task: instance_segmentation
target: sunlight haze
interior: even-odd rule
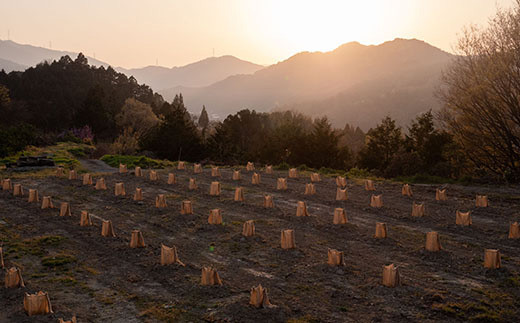
[[[202,1],[137,1],[131,0],[93,1],[36,1],[21,0],[0,2],[0,39],[10,39],[19,43],[30,44],[55,49],[81,52],[116,66],[132,68],[156,64],[169,67],[184,65],[213,55],[213,48],[216,56],[231,55],[259,64],[269,65],[283,60],[300,51],[329,51],[346,42],[357,41],[366,45],[377,44],[396,38],[415,38],[423,40],[446,51],[450,51],[463,27],[471,23],[485,24],[498,6],[507,8],[511,6],[513,0],[459,0],[343,1],[249,1],[242,0]]]

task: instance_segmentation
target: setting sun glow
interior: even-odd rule
[[[490,13],[498,6],[506,7],[511,5],[511,0],[401,0],[397,1],[377,0],[323,0],[319,1],[299,0],[272,0],[254,1],[250,0],[150,1],[124,0],[76,2],[61,0],[46,2],[19,0],[15,1],[4,1],[0,6],[0,39],[11,39],[20,43],[28,43],[55,49],[65,49],[85,53],[117,66],[130,67],[139,67],[156,64],[170,67],[183,65],[212,56],[233,55],[242,59],[265,65],[286,59],[300,51],[329,51],[347,42],[356,41],[366,45],[375,45],[398,38],[417,38],[449,52],[457,38],[455,33],[470,23],[485,24]],[[17,15],[22,15],[28,19],[16,19]],[[62,25],[67,25],[67,30],[63,31]]]
[[[269,5],[258,8],[249,3],[249,11],[256,11],[254,27],[258,28],[257,32],[276,36],[271,46],[276,47],[281,47],[291,52],[306,50],[311,51],[328,51],[334,49],[340,44],[351,41],[357,41],[368,44],[381,42],[393,37],[387,33],[387,25],[392,24],[394,28],[404,29],[410,20],[399,19],[399,15],[410,16],[405,13],[413,12],[416,6],[415,2],[400,6],[398,10],[390,1],[336,1],[332,2],[288,1],[279,1],[275,2],[268,2]]]

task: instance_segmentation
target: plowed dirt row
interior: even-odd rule
[[[1,289],[0,322],[55,322],[59,316],[68,319],[75,313],[81,322],[203,321],[258,322],[282,322],[292,319],[326,322],[361,321],[453,321],[471,319],[509,320],[518,316],[520,276],[520,241],[508,239],[509,223],[518,220],[518,189],[505,187],[496,192],[491,188],[448,186],[448,202],[435,201],[435,185],[414,185],[414,198],[402,196],[400,184],[377,182],[375,194],[383,194],[384,208],[369,208],[370,195],[359,182],[348,181],[349,200],[344,202],[335,201],[336,187],[334,179],[326,178],[316,184],[317,195],[304,196],[304,185],[310,181],[308,175],[288,180],[288,191],[276,191],[276,178],[288,175],[279,171],[272,175],[261,172],[261,185],[251,185],[251,172],[242,171],[242,180],[233,182],[231,169],[221,169],[222,178],[211,178],[209,168],[202,174],[194,174],[190,171],[160,170],[160,181],[150,182],[147,170],[144,177],[135,177],[132,173],[96,175],[105,177],[108,191],[99,191],[76,180],[55,177],[13,180],[27,188],[37,188],[41,195],[52,195],[55,206],[64,200],[71,203],[73,217],[58,217],[59,209],[45,210],[5,191],[0,191],[0,238],[3,242],[6,264],[21,267],[27,288],[23,289]],[[23,292],[48,291],[55,310],[54,314],[32,318],[26,316],[22,308]],[[274,308],[256,309],[248,306],[250,288],[259,284],[267,288]],[[404,286],[388,288],[381,285],[382,266],[391,263],[399,266]],[[185,266],[160,266],[160,244],[175,245]],[[200,286],[201,267],[209,265],[217,269],[224,283],[221,287]],[[502,269],[488,270],[482,266],[485,248],[499,249],[502,254]],[[425,234],[430,231],[439,231],[443,252],[431,253],[424,250]],[[332,268],[326,264],[328,248],[344,251],[346,266]],[[280,249],[280,232],[284,229],[295,229],[296,250]],[[472,211],[473,225],[466,228],[454,225],[456,209]],[[131,232],[136,229],[142,231],[147,247],[135,249],[128,248]],[[100,218],[112,220],[116,238],[101,238]],[[345,207],[349,223],[345,225],[332,225],[333,212],[336,207]],[[222,210],[224,225],[207,225],[208,212],[216,207]],[[385,222],[388,227],[388,239],[373,239],[375,222]],[[94,227],[79,227],[80,210],[88,210],[94,217]],[[255,220],[256,236],[248,238],[241,236],[242,226],[246,220]],[[411,217],[412,201],[425,202],[426,216],[419,218]],[[180,202],[186,199],[193,201],[195,215],[180,215]],[[475,194],[487,194],[490,200],[490,208],[475,208]],[[299,200],[307,202],[310,217],[296,217],[296,205]],[[215,179],[222,183],[221,197],[209,196],[209,186]],[[233,197],[236,186],[245,187],[245,202],[234,202]],[[262,208],[263,194],[273,194],[275,209]],[[126,196],[116,197],[113,190],[116,182],[125,182]],[[166,194],[167,208],[155,208],[156,194]],[[143,189],[144,202],[133,201],[132,196],[137,186]],[[189,177],[197,178],[199,189],[188,191]],[[166,183],[168,171],[176,174],[177,183],[172,185]],[[49,260],[66,260],[56,264]]]

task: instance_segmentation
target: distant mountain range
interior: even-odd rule
[[[142,68],[134,69],[116,68],[116,70],[127,75],[132,75],[137,79],[139,83],[145,83],[157,91],[177,86],[198,87],[207,86],[224,79],[232,75],[247,74],[251,74],[265,67],[264,66],[241,60],[233,56],[210,57],[194,63],[179,67],[168,68],[157,66],[149,66]]]
[[[69,55],[72,59],[76,58],[78,53],[48,49],[46,48],[23,44],[19,44],[10,40],[0,40],[0,60],[0,69],[8,70],[4,64],[5,61],[10,61],[10,64],[17,64],[17,68],[11,70],[24,70],[29,67],[34,66],[44,61],[59,60],[62,56]],[[89,64],[97,66],[108,66],[110,65],[91,57],[87,56]]]
[[[139,82],[147,84],[169,101],[178,93],[182,93],[186,105],[191,112],[196,113],[205,105],[210,115],[223,119],[229,114],[245,108],[266,111],[281,109],[292,109],[314,116],[327,115],[336,127],[342,127],[347,123],[360,126],[365,130],[379,122],[386,115],[393,117],[402,125],[406,124],[419,113],[438,108],[439,104],[433,95],[438,84],[442,69],[448,65],[454,56],[422,41],[414,39],[396,39],[379,45],[366,46],[355,42],[345,44],[330,52],[302,52],[276,64],[266,67],[241,60],[233,56],[211,57],[185,66],[169,68],[157,66],[150,66],[136,69],[114,68],[128,75],[133,75]],[[52,50],[28,45],[21,45],[11,41],[0,41],[0,69],[10,70],[21,70],[45,60],[59,59],[63,54],[76,58],[76,53]],[[92,65],[109,66],[104,62],[87,57]]]
[[[345,44],[330,52],[301,52],[286,60],[258,71],[251,75],[236,75],[206,87],[177,87],[159,92],[168,100],[176,93],[182,93],[187,106],[197,113],[204,104],[211,114],[216,114],[222,118],[231,113],[244,108],[250,108],[259,111],[268,111],[274,109],[294,109],[313,116],[327,115],[335,126],[342,127],[347,123],[358,125],[364,129],[374,126],[386,115],[392,116],[401,124],[406,124],[419,113],[438,108],[439,104],[433,94],[443,68],[447,66],[454,56],[419,40],[396,39],[376,46],[367,46],[354,42]]]
[[[241,60],[232,56],[221,56],[208,58],[185,66],[168,68],[160,66],[149,66],[142,68],[128,69],[121,67],[115,67],[114,69],[129,76],[133,75],[139,83],[143,83],[148,85],[156,91],[177,86],[200,87],[206,86],[224,79],[232,75],[245,74],[251,74],[263,68],[264,66]],[[22,71],[41,62],[56,60],[65,55],[69,55],[72,59],[76,58],[78,53],[54,50],[30,45],[24,45],[8,40],[0,40],[0,70],[3,69],[7,72],[16,71]],[[107,67],[109,64],[87,56],[90,65]]]
[[[4,69],[3,70],[8,73],[12,71],[23,71],[28,67],[25,65],[19,64],[6,59],[0,58],[0,70]]]

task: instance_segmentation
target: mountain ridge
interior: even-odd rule
[[[269,66],[250,75],[232,76],[206,87],[178,87],[158,92],[167,99],[182,91],[186,105],[194,112],[198,112],[204,104],[211,114],[223,117],[244,108],[250,108],[260,111],[268,111],[283,107],[298,110],[314,116],[327,114],[336,126],[343,127],[345,123],[353,119],[358,119],[356,114],[363,111],[363,100],[369,102],[380,96],[392,98],[393,101],[380,100],[381,108],[370,107],[371,115],[359,124],[364,130],[375,125],[385,114],[386,106],[400,116],[397,122],[404,124],[409,121],[408,117],[431,108],[435,110],[439,107],[433,96],[441,71],[451,60],[454,56],[421,40],[399,38],[377,45],[364,45],[354,42],[344,44],[329,52],[300,52],[285,60]],[[418,106],[404,105],[406,111],[400,111],[397,101],[401,103],[406,99]],[[352,97],[356,97],[357,106],[345,101],[341,102],[341,98],[348,101]],[[324,101],[335,102],[333,109],[326,106]],[[354,89],[366,97],[359,97],[354,93]]]
[[[347,42],[330,51],[300,52],[269,66],[264,66],[245,61],[230,55],[211,57],[186,65],[171,68],[153,65],[134,69],[114,68],[128,76],[134,76],[139,83],[147,84],[169,101],[178,93],[182,93],[186,104],[192,113],[198,113],[204,104],[211,115],[218,119],[244,108],[254,109],[261,112],[277,109],[292,109],[306,113],[313,117],[327,115],[336,126],[343,127],[345,123],[356,124],[365,129],[375,125],[385,114],[395,116],[400,125],[407,123],[412,116],[429,109],[436,110],[439,106],[433,94],[442,70],[455,56],[420,40],[398,38],[376,45],[364,45],[357,42]],[[76,53],[20,44],[10,41],[0,41],[0,68],[4,67],[8,71],[35,65],[45,59],[58,59],[65,54],[75,58]],[[108,66],[105,62],[87,57],[91,65]],[[166,83],[175,85],[161,90]]]
[[[6,59],[0,58],[0,70],[4,70],[7,73],[9,73],[13,71],[24,71],[27,67],[27,66],[20,64],[17,63]]]
[[[22,65],[29,67],[34,66],[46,60],[58,60],[63,56],[68,55],[73,59],[77,57],[78,53],[74,52],[57,50],[26,44],[20,44],[10,40],[0,40],[0,58]],[[89,56],[85,55],[91,65],[108,67],[109,64],[101,61]]]
[[[226,55],[218,57],[210,57],[182,66],[176,66],[171,68],[151,65],[140,68],[132,68],[114,67],[116,71],[124,73],[128,76],[134,76],[141,83],[147,84],[156,91],[175,86],[206,86],[216,82],[222,80],[231,75],[238,74],[249,74],[265,67],[230,55]],[[58,60],[63,56],[67,55],[74,59],[77,57],[78,53],[67,51],[55,50],[27,44],[20,44],[10,40],[0,40],[0,70],[3,68],[6,72],[15,71],[22,71],[29,67],[34,66],[44,61],[49,61]],[[86,55],[90,65],[109,67],[111,65]]]
[[[128,76],[133,75],[137,80],[150,86],[157,91],[176,86],[199,87],[206,86],[224,79],[232,75],[253,73],[265,67],[264,66],[243,60],[231,55],[225,55],[218,57],[210,57],[182,66],[175,66],[171,68],[150,65],[142,68],[128,69],[120,67],[116,68],[117,71],[127,74]]]

